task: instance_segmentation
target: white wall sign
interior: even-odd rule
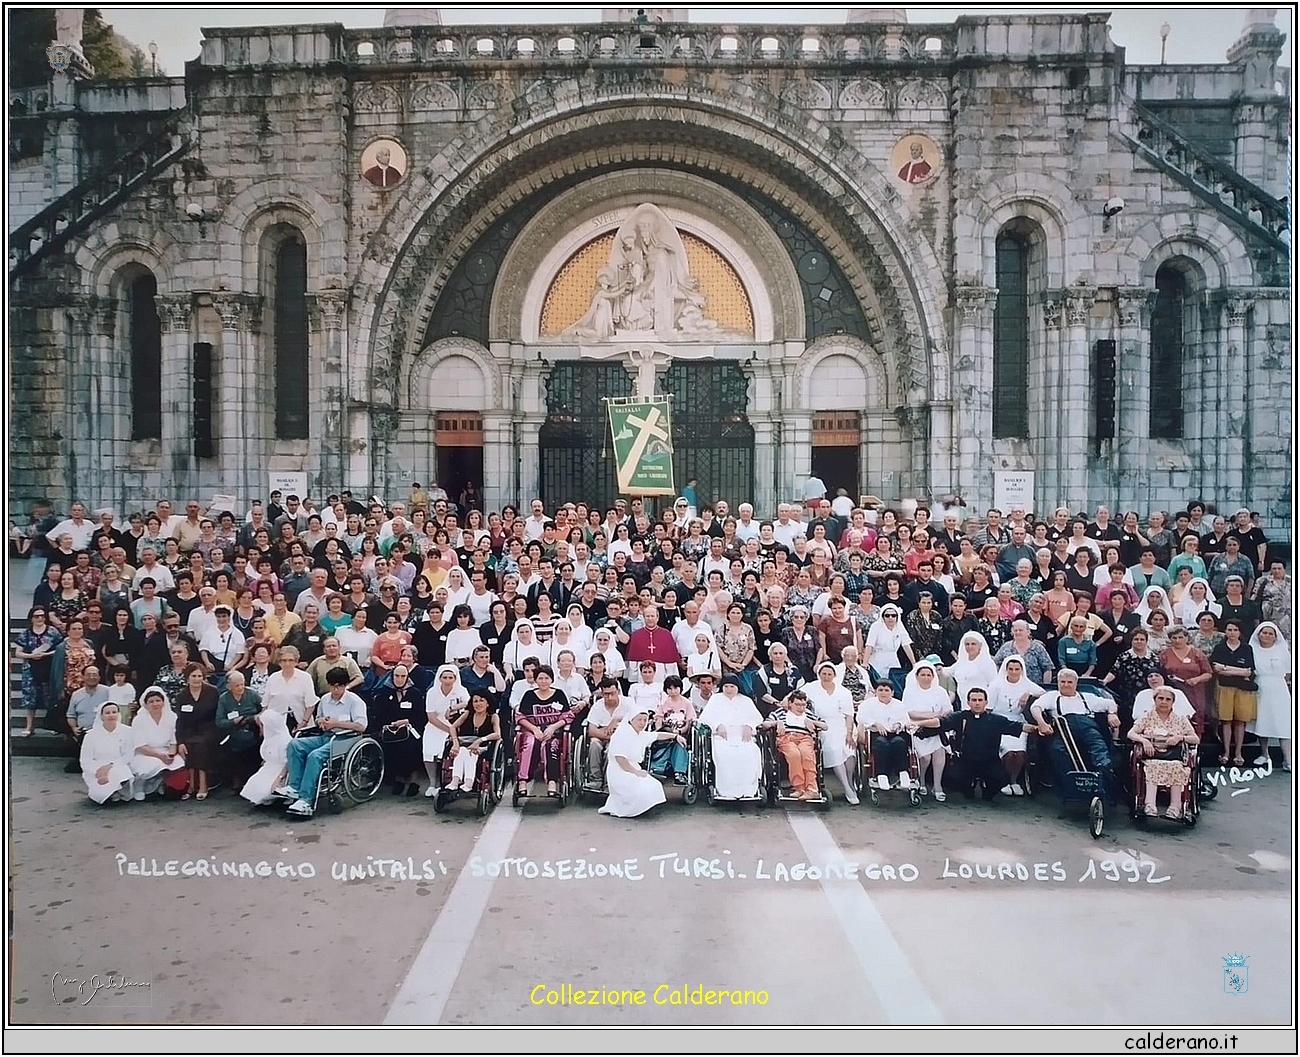
[[[1034,510],[1034,483],[1035,475],[1033,471],[994,471],[994,499],[992,505],[1004,514],[1009,514],[1014,507],[1022,507],[1027,513]]]
[[[269,486],[268,493],[278,490],[283,493],[283,498],[287,498],[291,493],[301,498],[307,494],[308,475],[303,472],[270,472],[269,477]]]

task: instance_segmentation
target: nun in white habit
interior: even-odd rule
[[[856,734],[853,727],[855,708],[851,693],[839,680],[839,671],[833,662],[826,660],[816,667],[817,680],[802,686],[815,717],[827,725],[820,739],[823,768],[835,771],[844,789],[847,803],[858,804],[853,773],[856,763]]]
[[[1151,613],[1155,609],[1162,609],[1166,615],[1169,628],[1175,624],[1175,615],[1168,596],[1164,589],[1155,585],[1149,585],[1144,592],[1135,610],[1141,619],[1144,625],[1148,623]]]
[[[711,729],[711,748],[715,774],[715,792],[718,799],[731,800],[756,797],[763,767],[761,753],[754,736],[763,719],[752,700],[739,692],[739,681],[732,675],[723,679],[722,692],[711,696],[698,721]]]
[[[1042,696],[1046,691],[1027,677],[1023,660],[1018,653],[1006,658],[988,689],[988,708],[994,713],[1021,723],[1026,722],[1024,709],[1033,698]],[[1023,733],[1016,735],[1002,735],[999,746],[999,756],[1008,772],[1009,784],[1001,792],[1016,796],[1024,795],[1025,790],[1019,780],[1027,759],[1027,734]]]
[[[1283,770],[1290,772],[1292,764],[1293,708],[1290,682],[1292,666],[1291,652],[1277,624],[1272,621],[1263,621],[1252,635],[1250,641],[1255,661],[1255,673],[1258,685],[1257,718],[1247,723],[1247,729],[1256,734],[1260,743],[1260,755],[1254,762],[1257,767],[1269,764],[1268,745],[1270,739],[1278,740],[1283,753]]]
[[[268,804],[276,800],[272,791],[282,785],[287,774],[287,751],[291,738],[287,727],[286,716],[273,708],[267,706],[257,715],[256,720],[262,735],[260,750],[262,765],[249,779],[241,789],[240,796],[256,805]]]
[[[436,796],[440,778],[441,760],[451,732],[451,719],[468,705],[468,695],[460,681],[459,670],[455,665],[445,664],[438,669],[435,678],[426,695],[426,708],[427,722],[423,733],[422,753],[430,783],[425,793],[426,797]]]
[[[954,662],[946,668],[957,683],[958,708],[968,708],[966,701],[969,690],[975,687],[989,689],[998,675],[998,669],[991,656],[987,642],[981,634],[971,631],[962,636]]]
[[[928,661],[920,661],[906,677],[903,699],[910,720],[914,723],[924,720],[944,717],[952,712],[952,703],[948,693],[940,684],[936,667]],[[941,736],[930,727],[912,734],[913,748],[917,755],[920,791],[924,796],[927,767],[933,770],[933,790],[936,801],[943,802],[948,798],[942,787],[942,779],[947,753]]]
[[[685,739],[672,731],[655,731],[650,727],[648,712],[637,711],[624,718],[610,740],[607,751],[608,759],[606,774],[609,796],[598,812],[622,818],[635,817],[664,802],[666,798],[660,781],[643,768],[642,764],[652,743],[662,740],[676,740],[685,748]]]
[[[177,753],[176,716],[166,695],[161,688],[155,685],[146,689],[141,697],[141,707],[130,729],[132,737],[133,753],[130,766],[135,778],[134,799],[141,800],[160,789],[165,777],[164,772],[179,770],[185,767],[185,758]]]
[[[86,734],[81,744],[80,763],[90,799],[101,805],[110,799],[129,800],[133,795],[134,774],[130,765],[134,750],[133,734],[130,727],[121,723],[119,705],[110,701],[100,706],[94,725]]]

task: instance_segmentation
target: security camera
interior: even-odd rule
[[[187,215],[190,219],[197,220],[203,217],[204,211],[201,205],[196,202],[191,202],[186,205],[185,210]]]
[[[1107,200],[1104,209],[1104,215],[1108,218],[1114,217],[1123,211],[1125,207],[1125,203],[1123,199],[1118,197],[1113,197]]]

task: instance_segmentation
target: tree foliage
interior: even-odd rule
[[[56,39],[55,9],[24,9],[9,10],[9,36],[10,87],[18,88],[44,84],[50,79],[51,73],[45,50]],[[151,69],[142,50],[116,32],[111,25],[104,21],[98,9],[86,9],[83,23],[82,50],[94,70],[94,81],[106,81],[147,75]]]

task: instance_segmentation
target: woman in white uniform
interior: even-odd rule
[[[853,775],[856,765],[854,719],[855,705],[850,692],[837,681],[835,664],[828,660],[822,662],[816,669],[817,681],[806,685],[802,688],[816,717],[827,725],[821,736],[821,754],[824,768],[834,770],[844,789],[846,799],[851,805],[858,802]],[[826,794],[830,800],[829,788]]]
[[[594,636],[594,652],[600,653],[605,659],[606,665],[606,675],[610,678],[618,680],[624,678],[627,668],[626,663],[621,653],[616,646],[614,636],[608,629],[602,628],[597,631]]]
[[[1175,624],[1175,615],[1168,596],[1162,587],[1149,584],[1135,610],[1145,626],[1148,622],[1152,611],[1158,609],[1164,612],[1169,626]]]
[[[609,796],[598,812],[616,817],[635,817],[664,802],[666,798],[661,783],[641,766],[651,744],[657,741],[675,740],[684,748],[686,739],[671,731],[654,731],[650,726],[648,712],[636,711],[624,718],[610,739],[606,775]]]
[[[1289,772],[1292,766],[1292,735],[1291,654],[1277,624],[1266,620],[1257,627],[1250,640],[1255,660],[1255,673],[1258,686],[1258,702],[1256,719],[1247,723],[1247,729],[1256,734],[1260,742],[1260,756],[1254,762],[1257,767],[1268,764],[1268,742],[1270,738],[1279,739],[1283,755],[1283,770]]]
[[[292,739],[288,729],[286,715],[275,708],[266,707],[255,717],[262,736],[259,752],[263,764],[246,782],[240,792],[241,797],[256,805],[269,804],[276,800],[273,790],[282,785],[287,775],[287,750]]]
[[[148,795],[160,790],[164,779],[164,772],[179,770],[185,767],[185,758],[177,753],[176,716],[165,693],[158,686],[150,686],[141,697],[142,706],[131,727],[133,750],[131,767],[136,779],[134,798],[141,801]]]
[[[458,668],[451,664],[445,664],[438,669],[433,683],[427,692],[425,702],[427,721],[422,737],[422,754],[429,780],[429,785],[425,792],[426,797],[436,797],[440,778],[440,762],[451,732],[451,721],[468,703],[468,695],[460,681]]]
[[[1193,577],[1187,584],[1174,608],[1175,617],[1178,623],[1188,628],[1196,628],[1199,614],[1208,610],[1218,617],[1221,612],[1221,607],[1217,602],[1205,578]]]
[[[991,656],[987,642],[980,633],[972,631],[963,635],[957,651],[955,662],[945,670],[955,679],[957,686],[957,702],[959,707],[966,708],[966,697],[969,690],[974,687],[989,689],[997,677],[998,669]]]
[[[711,696],[700,717],[700,723],[710,728],[715,775],[715,792],[719,799],[740,799],[756,797],[763,767],[760,749],[754,736],[763,719],[751,699],[739,693],[739,681],[732,675],[723,679],[722,692]]]
[[[544,663],[543,653],[548,649],[536,641],[533,626],[530,620],[522,619],[515,624],[511,641],[505,648],[503,656],[506,678],[515,679],[521,672],[525,661],[531,657],[536,658],[539,663]]]
[[[1045,689],[1027,678],[1023,661],[1018,654],[1006,658],[988,689],[988,707],[993,712],[1018,722],[1025,722],[1024,709],[1032,699],[1045,693]],[[1009,784],[1001,789],[1005,795],[1024,796],[1024,788],[1017,780],[1024,768],[1027,754],[1027,735],[1023,733],[1018,735],[1003,735],[999,747],[999,755],[1008,774]]]
[[[130,765],[134,752],[133,738],[131,728],[121,723],[119,706],[110,701],[100,706],[94,725],[85,735],[80,749],[80,764],[90,798],[100,805],[110,799],[129,800],[133,795],[134,775]]]
[[[903,703],[913,724],[925,720],[942,718],[952,712],[952,702],[947,691],[939,685],[937,668],[928,661],[920,661],[908,675],[904,688]],[[933,788],[936,801],[943,802],[948,798],[942,787],[942,779],[947,753],[942,739],[936,730],[928,728],[912,734],[912,744],[918,760],[918,777],[921,795],[925,795],[927,767],[933,769]]]

